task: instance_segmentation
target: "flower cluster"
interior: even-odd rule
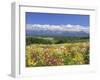
[[[27,45],[26,48],[26,65],[27,67],[42,66],[55,66],[60,65],[58,66],[65,65],[70,65],[85,64],[89,64],[89,42],[79,42],[77,43],[72,43],[56,44],[35,44]]]

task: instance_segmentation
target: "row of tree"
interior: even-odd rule
[[[70,43],[75,42],[81,42],[89,40],[89,38],[87,37],[82,37],[84,38],[78,37],[52,37],[48,38],[42,37],[26,37],[26,45],[35,44],[57,44],[64,43],[68,43],[72,42]]]

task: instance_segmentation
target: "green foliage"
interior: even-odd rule
[[[38,43],[36,44],[52,44],[57,43],[55,42],[57,41],[52,38],[51,38],[47,37],[49,38],[37,37],[26,37],[26,45],[34,44]]]
[[[41,36],[43,37],[36,36],[38,37],[34,36],[26,36],[26,45],[35,44],[55,44],[68,43],[82,42],[85,42],[89,40],[89,37],[49,37]]]

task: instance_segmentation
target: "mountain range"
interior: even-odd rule
[[[51,25],[47,24],[43,25],[37,24],[30,25],[32,24],[27,24],[26,27],[26,35],[29,36],[35,36],[33,35],[38,36],[64,36],[68,37],[66,36],[71,37],[85,37],[89,36],[89,27],[86,27],[78,25],[69,25],[71,24],[65,25]]]

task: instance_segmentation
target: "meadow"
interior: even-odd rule
[[[37,36],[31,37],[33,36],[27,36],[26,39],[26,67],[31,67],[46,66],[56,66],[71,65],[78,65],[89,64],[89,37],[60,37],[44,36],[40,37],[42,36],[35,37]]]

